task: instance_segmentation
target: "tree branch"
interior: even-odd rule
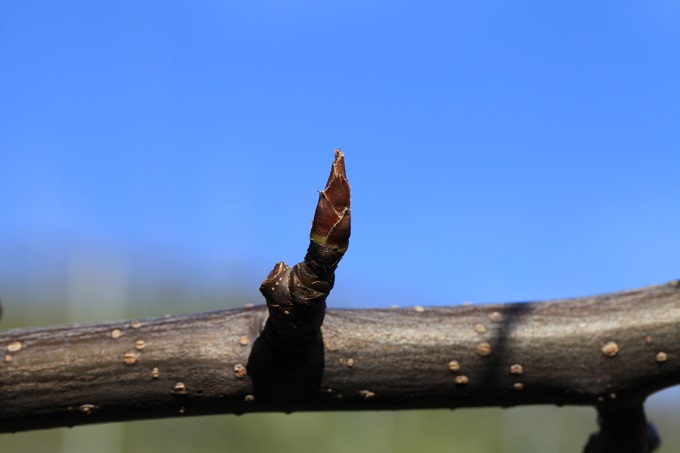
[[[655,428],[646,420],[642,403],[624,404],[614,404],[598,407],[600,432],[591,436],[585,448],[584,453],[649,453],[655,450],[660,444],[660,440]]]
[[[283,387],[278,395],[256,396],[252,378],[245,367],[268,314],[265,306],[129,322],[0,331],[0,343],[6,352],[0,367],[0,433],[113,421],[206,414],[277,411],[362,410],[524,405],[528,404],[589,405],[605,409],[624,402],[641,404],[650,393],[680,383],[680,288],[676,281],[669,284],[598,296],[535,303],[382,310],[328,310],[323,328],[323,371],[318,388],[303,398],[290,398]]]

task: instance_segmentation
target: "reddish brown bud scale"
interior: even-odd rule
[[[325,189],[319,194],[319,198],[310,235],[310,239],[319,245],[336,249],[339,253],[347,250],[351,229],[350,198],[350,187],[347,180],[343,154],[338,148],[335,152],[335,159]]]

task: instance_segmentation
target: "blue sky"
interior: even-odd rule
[[[334,306],[430,305],[557,298],[632,288],[679,278],[680,232],[680,6],[676,1],[528,2],[392,2],[360,1],[143,2],[4,2],[0,8],[0,242],[4,252],[3,272],[51,264],[56,250],[66,255],[84,247],[114,249],[130,264],[156,273],[176,269],[207,285],[222,278],[237,282],[244,292],[254,292],[276,261],[298,262],[304,254],[317,194],[325,183],[336,146],[344,150],[353,196],[353,236],[329,303]]]

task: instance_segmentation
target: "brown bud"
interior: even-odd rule
[[[351,230],[350,201],[350,188],[346,176],[343,153],[337,149],[329,178],[325,189],[319,194],[319,198],[310,235],[311,240],[319,245],[336,249],[341,253],[347,249]]]

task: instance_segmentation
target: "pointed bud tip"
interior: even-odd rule
[[[341,152],[340,148],[335,150],[335,155],[327,185],[329,185],[333,179],[341,177],[346,179],[346,172],[344,160],[344,153]]]

